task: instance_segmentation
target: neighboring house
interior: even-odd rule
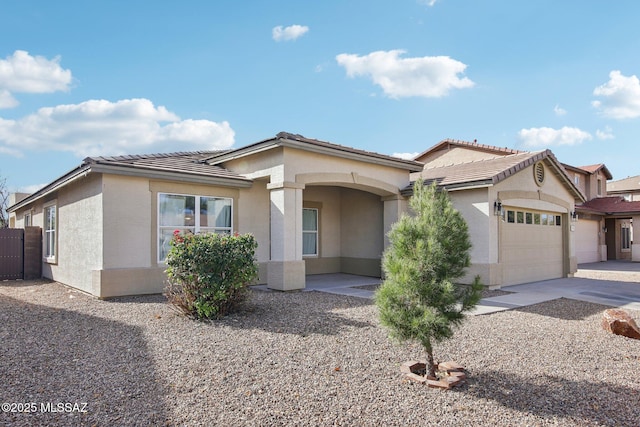
[[[102,297],[161,292],[165,284],[164,261],[173,231],[254,233],[258,242],[259,281],[276,290],[304,289],[306,275],[339,272],[380,277],[381,257],[388,242],[386,236],[391,227],[407,209],[413,182],[420,176],[447,189],[453,201],[467,221],[473,246],[471,253],[472,266],[467,279],[479,274],[486,285],[493,287],[568,276],[577,270],[575,204],[587,201],[583,192],[550,151],[527,152],[452,140],[442,141],[410,161],[282,132],[274,137],[235,150],[87,158],[76,168],[8,209],[18,228],[27,221],[43,227],[43,276]]]
[[[577,260],[575,256],[574,210],[575,202],[585,200],[584,196],[569,177],[563,167],[549,150],[534,152],[528,152],[452,140],[444,140],[417,156],[415,160],[425,163],[424,171],[413,174],[412,181],[421,175],[427,183],[434,181],[448,190],[455,207],[461,212],[467,221],[473,246],[471,251],[472,265],[466,280],[478,273],[486,284],[493,286],[509,285],[568,276],[577,271]]]
[[[640,201],[640,175],[630,177],[620,180],[608,182],[606,187],[608,195],[622,196],[625,200],[630,201]]]
[[[578,220],[576,226],[576,255],[579,263],[583,263],[613,260],[625,260],[640,261],[640,245],[636,244],[636,248],[634,252],[633,233],[633,222],[640,223],[640,178],[636,177],[618,181],[606,182],[612,179],[612,175],[603,163],[594,165],[576,167],[564,165],[568,172],[578,187],[585,193],[587,202],[576,205]]]
[[[578,219],[576,226],[576,256],[579,264],[603,261],[607,261],[607,248],[606,235],[603,230],[605,229],[605,216],[600,212],[587,208],[579,203],[576,207]],[[613,178],[606,165],[602,164],[575,167],[567,164],[563,164],[574,183],[583,193],[588,201],[607,196],[607,181]]]
[[[410,173],[422,170],[422,163],[364,151],[286,133],[280,133],[275,137],[232,151],[161,154],[142,156],[93,157],[85,159],[81,165],[9,208],[17,227],[22,227],[26,219],[43,228],[44,251],[43,276],[101,297],[162,292],[164,285],[164,262],[173,230],[254,233],[258,242],[259,281],[276,290],[304,289],[306,274],[342,272],[380,277],[380,262],[387,233],[406,208],[406,200],[400,191],[409,185]]]

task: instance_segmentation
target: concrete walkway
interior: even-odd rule
[[[482,299],[471,314],[481,315],[535,304],[559,298],[566,298],[610,306],[640,311],[640,263],[617,261],[604,262],[580,265],[576,277],[556,279],[511,286],[500,288],[510,294]],[[303,291],[315,291],[372,299],[374,294],[373,285],[380,285],[381,279],[345,274],[307,275],[307,288]]]

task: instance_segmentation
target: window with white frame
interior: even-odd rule
[[[630,251],[631,247],[631,231],[630,224],[625,222],[624,221],[621,225],[621,250],[625,252]]]
[[[44,207],[44,257],[49,261],[54,261],[56,256],[56,229],[57,231],[56,205],[52,205]]]
[[[32,216],[30,211],[29,211],[24,214],[24,227],[27,227],[32,226]]]
[[[303,239],[303,256],[318,256],[318,209],[312,208],[303,208],[303,225],[302,229]]]
[[[232,230],[232,199],[228,198],[204,196],[158,193],[158,261],[163,262],[166,258],[174,231],[178,230],[182,233],[221,233],[230,234]]]

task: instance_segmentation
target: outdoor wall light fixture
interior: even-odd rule
[[[570,212],[571,221],[575,222],[576,221],[578,220],[578,216],[576,212],[575,211],[571,211],[573,212]]]
[[[494,215],[497,216],[501,216],[502,214],[502,203],[499,201],[495,201],[494,204]]]

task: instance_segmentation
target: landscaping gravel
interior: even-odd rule
[[[0,425],[15,426],[142,426],[146,425],[225,426],[330,426],[483,425],[502,426],[638,426],[640,419],[640,341],[606,333],[599,324],[604,306],[564,299],[518,309],[469,318],[451,340],[435,345],[436,360],[454,360],[467,368],[467,384],[445,392],[403,379],[399,369],[401,362],[424,357],[420,345],[391,343],[377,321],[377,311],[371,300],[313,292],[280,293],[254,290],[243,311],[218,322],[196,322],[174,312],[161,296],[132,297],[101,301],[53,282],[0,282],[0,403],[15,403],[8,410],[32,409],[31,413],[0,412]],[[629,312],[639,322],[640,312]]]

